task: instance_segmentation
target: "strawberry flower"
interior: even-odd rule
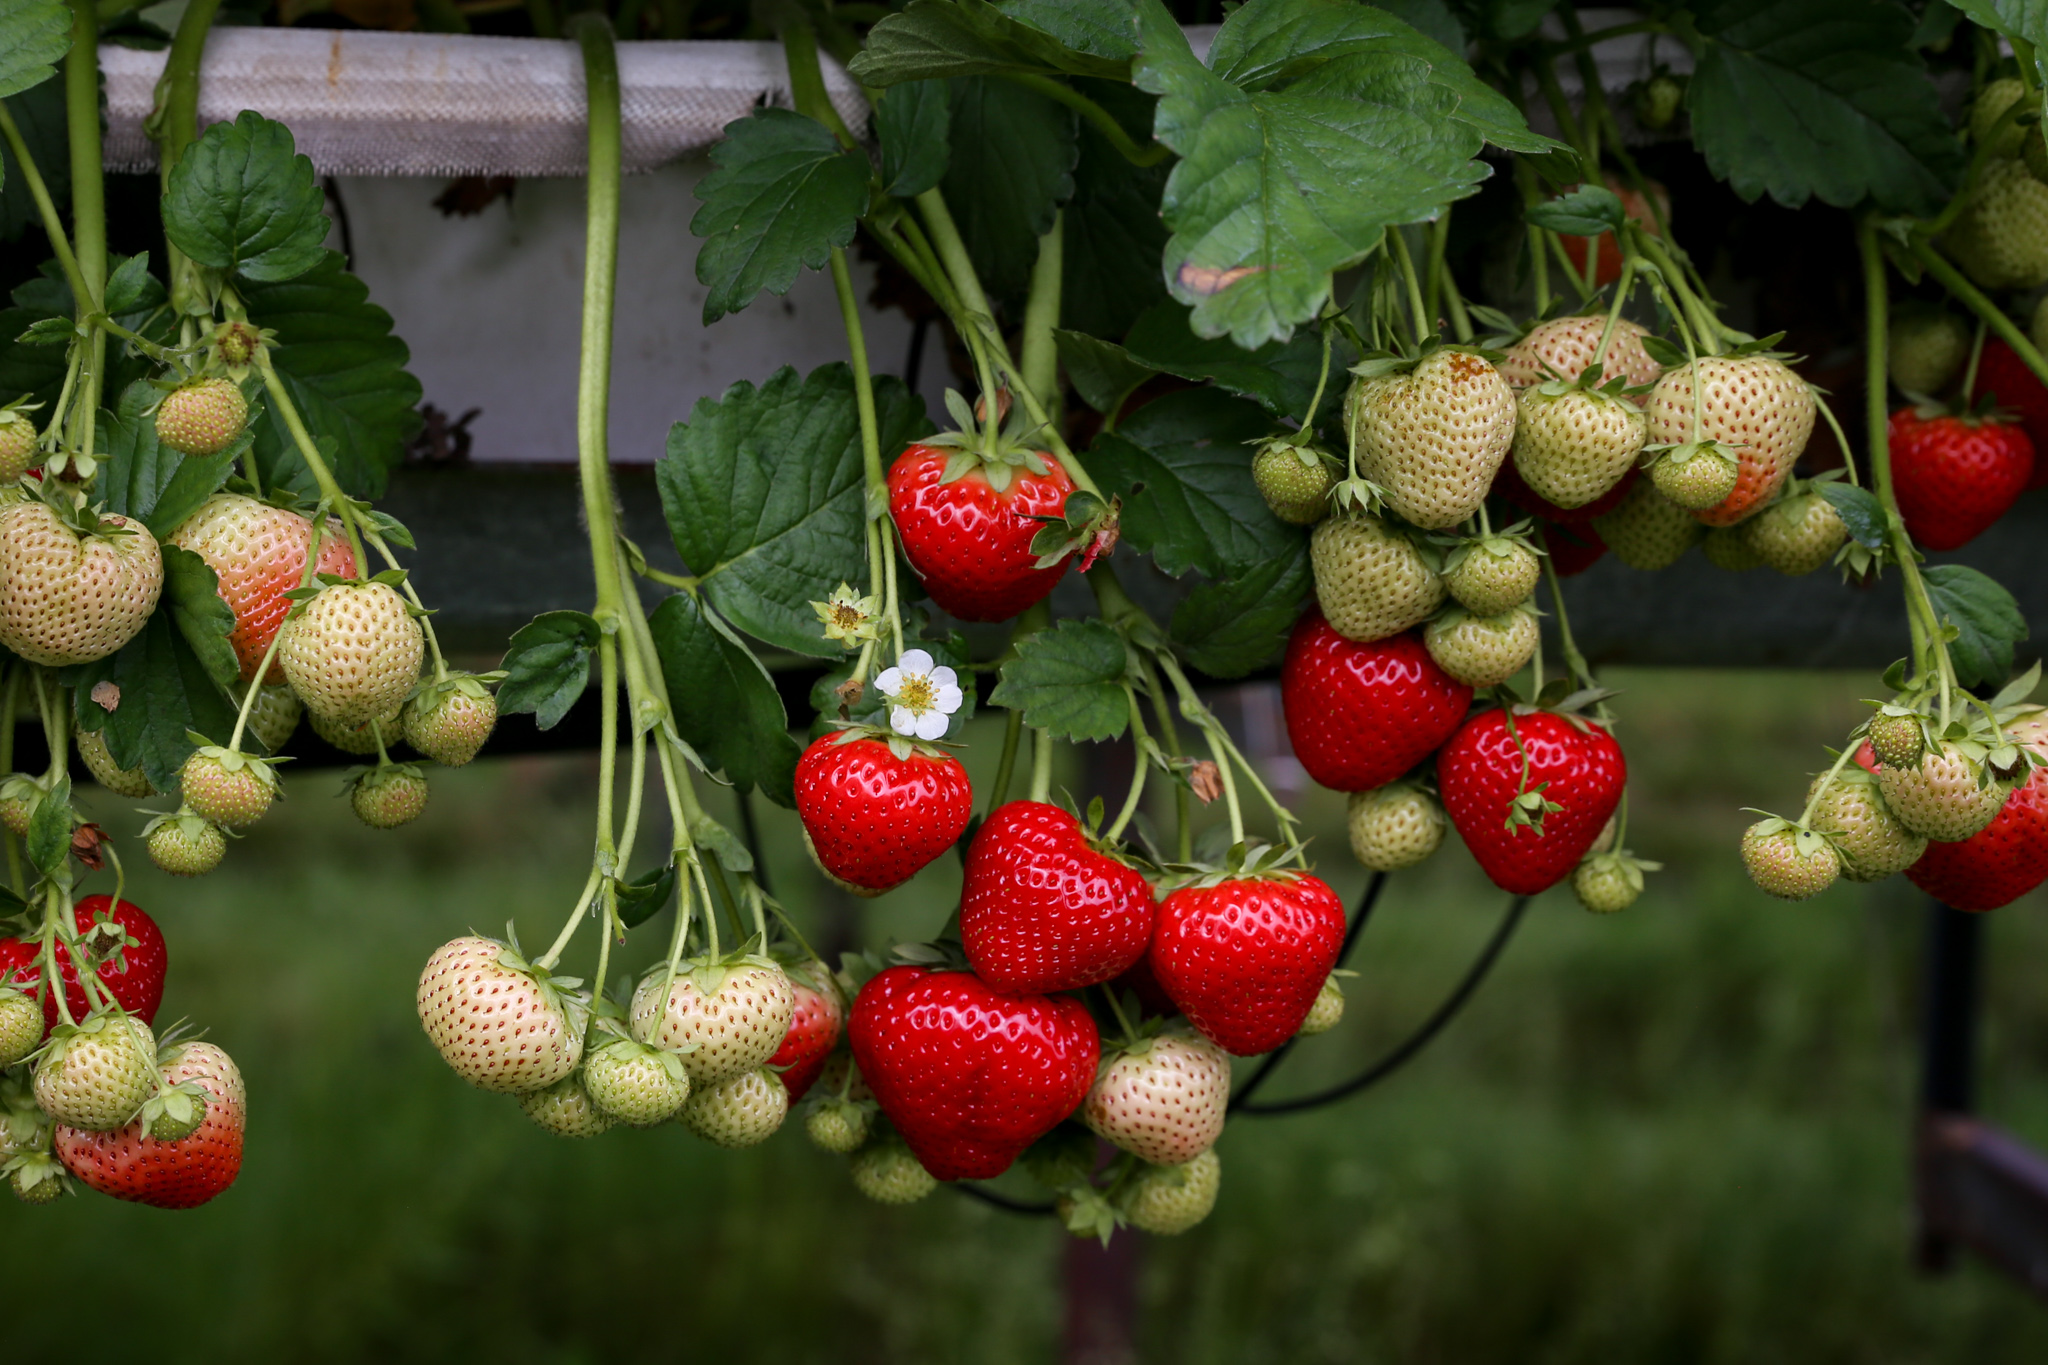
[[[885,670],[875,678],[875,687],[890,703],[890,725],[897,734],[928,741],[942,738],[949,728],[950,716],[962,706],[964,697],[953,668],[937,666],[929,653],[920,649],[905,650],[895,666]]]

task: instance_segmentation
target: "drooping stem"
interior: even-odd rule
[[[1546,553],[1540,557],[1552,604],[1552,611],[1558,626],[1560,650],[1569,671],[1580,684],[1590,686],[1594,683],[1590,668],[1576,643],[1569,623],[1567,610],[1553,555]]]
[[[1398,227],[1391,227],[1385,230],[1391,257],[1398,267],[1405,286],[1411,311],[1413,339],[1419,347],[1435,330],[1426,309],[1422,291],[1415,267],[1403,234]]]
[[[267,347],[258,347],[255,362],[271,400],[326,501],[343,524],[350,541],[358,577],[368,577],[368,564],[354,508],[320,451],[269,356]]]
[[[1029,800],[1042,803],[1049,800],[1052,771],[1052,737],[1046,730],[1036,727],[1032,731],[1033,753]]]
[[[874,522],[886,513],[887,493],[879,445],[879,432],[866,344],[851,277],[843,249],[833,247],[829,261],[847,339],[854,379],[866,491],[865,502],[868,519],[869,593],[880,598],[886,589],[882,537]],[[889,611],[895,608],[893,592],[886,599]]]
[[[1306,442],[1312,434],[1315,417],[1328,384],[1332,355],[1332,328],[1326,319],[1320,328],[1321,360],[1317,384],[1295,439],[1299,442]]]
[[[67,232],[47,186],[10,111],[4,103],[0,101],[0,134],[14,156],[17,170],[29,190],[40,220],[75,299],[84,300],[92,295],[85,284]]]
[[[1007,795],[1013,777],[1015,762],[1023,727],[1021,709],[1013,709],[1008,712],[998,769],[989,791],[985,812],[985,818],[1007,801]]]
[[[2006,342],[2043,384],[2048,384],[2048,361],[2025,333],[1991,300],[1964,276],[1924,238],[1916,235],[1910,241],[1911,250],[1931,274]]]
[[[1025,385],[1053,417],[1059,416],[1058,358],[1054,333],[1060,321],[1063,266],[1063,213],[1056,212],[1051,228],[1039,241],[1039,253],[1032,272],[1021,334],[1021,369]]]
[[[1157,142],[1140,147],[1111,114],[1094,101],[1071,86],[1042,75],[1003,71],[1002,78],[1071,108],[1096,129],[1126,161],[1135,167],[1144,168],[1159,164],[1172,154],[1171,149]]]
[[[447,664],[434,627],[424,603],[408,576],[400,585],[400,589],[418,611],[415,618],[422,629],[434,664],[436,682],[445,681],[448,674]],[[361,533],[367,543],[392,570],[402,567],[383,537],[373,529],[365,527]]]
[[[792,103],[797,111],[815,119],[831,131],[842,147],[853,148],[859,145],[832,103],[824,83],[818,53],[816,32],[808,22],[794,19],[784,23],[781,32],[787,69],[791,80]]]
[[[1118,840],[1136,813],[1144,793],[1150,763],[1148,758],[1149,738],[1145,729],[1142,710],[1135,692],[1127,686],[1126,691],[1129,710],[1129,720],[1134,748],[1134,771],[1124,804],[1114,822],[1104,833],[1104,838],[1110,841]]]

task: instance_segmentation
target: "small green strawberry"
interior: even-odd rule
[[[0,1070],[14,1066],[36,1048],[42,1040],[45,1024],[40,1006],[34,998],[10,987],[0,987]]]
[[[187,1081],[156,1093],[144,1104],[135,1121],[157,1142],[180,1142],[198,1131],[204,1122],[208,1111],[208,1096],[204,1088],[195,1081]]]
[[[1960,318],[1944,309],[1901,309],[1892,319],[1887,361],[1892,383],[1905,393],[1929,398],[1944,389],[1960,370],[1967,358],[1972,332]]]
[[[1252,462],[1253,481],[1272,512],[1282,520],[1297,525],[1312,525],[1328,514],[1330,493],[1336,482],[1330,458],[1310,444],[1298,442],[1294,437],[1274,437],[1260,443]]]
[[[852,1159],[851,1172],[855,1187],[869,1199],[885,1204],[902,1205],[919,1201],[937,1188],[937,1182],[900,1140],[892,1138],[863,1149]]]
[[[1916,765],[1879,768],[1876,781],[1888,807],[1904,828],[1914,834],[1947,843],[1961,842],[1980,832],[1994,820],[2010,795],[2009,785],[1990,779],[1981,762],[1946,740],[1924,753]]]
[[[788,1109],[788,1093],[776,1074],[765,1067],[760,1067],[694,1088],[679,1114],[680,1121],[696,1135],[725,1148],[736,1149],[754,1146],[770,1137],[782,1125]]]
[[[2007,158],[2019,156],[2024,128],[2013,120],[2000,121],[2014,103],[2025,95],[2027,87],[2017,78],[2005,77],[1986,83],[1973,102],[1969,114],[1968,124],[1971,143],[1987,145],[1987,154],[1994,157]]]
[[[1634,92],[1632,108],[1639,126],[1650,131],[1661,131],[1671,125],[1682,107],[1685,95],[1685,85],[1667,69],[1660,67],[1648,80],[1641,83]]]
[[[1370,643],[1402,632],[1426,619],[1443,600],[1444,586],[1429,560],[1413,538],[1373,515],[1355,514],[1330,517],[1317,526],[1311,536],[1311,558],[1319,604],[1333,629],[1356,643]]]
[[[23,478],[27,471],[40,463],[42,458],[37,448],[38,432],[29,414],[37,405],[27,403],[25,399],[18,399],[0,410],[0,484],[11,484]]]
[[[1826,777],[1817,777],[1807,796],[1812,805],[1809,825],[1831,837],[1840,859],[1842,875],[1855,882],[1876,882],[1908,868],[1925,853],[1929,840],[1906,830],[1885,802],[1873,776],[1851,763],[1840,769],[1815,801],[1815,790]]]
[[[1220,1182],[1220,1163],[1213,1149],[1180,1166],[1146,1166],[1113,1196],[1115,1204],[1133,1227],[1157,1235],[1178,1235],[1197,1225],[1213,1210]]]
[[[1764,567],[1762,560],[1741,533],[1739,527],[1717,527],[1709,530],[1700,542],[1703,554],[1714,567],[1730,572],[1744,572]]]
[[[1345,998],[1334,971],[1325,981],[1298,1031],[1301,1036],[1314,1036],[1329,1032],[1341,1022],[1345,1007]]]
[[[1424,643],[1432,659],[1455,680],[1475,688],[1496,687],[1527,665],[1539,642],[1540,634],[1535,614],[1524,606],[1493,616],[1478,616],[1456,607],[1429,622],[1424,632]]]
[[[126,1125],[158,1089],[159,1074],[155,1062],[155,1041],[147,1025],[134,1016],[98,1013],[75,1025],[58,1024],[35,1069],[35,1095],[38,1106],[57,1123],[90,1131],[110,1131]]]
[[[1624,851],[1602,851],[1594,853],[1581,863],[1573,874],[1572,887],[1582,906],[1590,912],[1598,914],[1617,913],[1630,907],[1640,896],[1644,888],[1644,872],[1659,870],[1661,865],[1636,858]]]
[[[402,731],[407,744],[442,765],[456,768],[473,760],[496,726],[497,711],[494,699],[485,684],[488,679],[463,672],[426,685],[408,701],[402,713]],[[387,743],[392,735],[386,730]]]
[[[228,829],[240,830],[259,821],[282,790],[270,761],[207,743],[196,749],[187,759],[180,772],[180,786],[185,806],[203,819]]]
[[[1616,557],[1634,569],[1649,571],[1664,569],[1677,561],[1705,533],[1703,526],[1684,509],[1659,492],[1653,480],[1639,479],[1614,511],[1593,520],[1593,527]]]
[[[1848,539],[1848,530],[1831,503],[1820,492],[1796,486],[1795,490],[1736,528],[1763,564],[1788,577],[1803,576],[1825,566]]]
[[[523,1112],[541,1128],[559,1137],[581,1139],[599,1136],[614,1126],[615,1120],[596,1105],[584,1087],[581,1074],[565,1077],[543,1089],[515,1096]]]
[[[813,1103],[805,1119],[806,1136],[819,1148],[834,1153],[849,1154],[860,1149],[868,1137],[870,1120],[867,1108],[849,1101],[829,1097]]]
[[[48,792],[48,781],[42,777],[16,773],[0,779],[0,824],[18,837],[26,837],[36,807]]]
[[[1351,794],[1348,804],[1347,827],[1351,849],[1362,864],[1371,870],[1388,872],[1417,865],[1434,853],[1443,840],[1447,822],[1437,797],[1414,784],[1397,782],[1380,788]]]
[[[349,792],[351,807],[364,824],[376,829],[397,828],[417,818],[424,810],[429,794],[427,780],[417,767],[407,764],[383,764],[365,771],[352,782]]]
[[[100,785],[115,795],[131,799],[143,799],[156,793],[141,767],[123,769],[113,759],[102,733],[80,729],[74,735],[79,754]]]
[[[1805,900],[1833,885],[1841,868],[1836,850],[1824,836],[1778,817],[1769,817],[1752,825],[1741,838],[1742,859],[1753,882],[1767,894],[1786,900]]]
[[[1910,768],[1917,765],[1925,749],[1923,716],[1907,708],[1886,703],[1868,722],[1867,735],[1876,756],[1883,766],[1896,769]]]
[[[1512,450],[1516,471],[1536,494],[1565,509],[1584,507],[1607,492],[1632,469],[1646,439],[1647,423],[1643,410],[1616,391],[1580,387],[1572,381],[1550,380],[1519,392]]]
[[[1649,467],[1651,480],[1658,492],[1674,504],[1689,510],[1702,510],[1715,507],[1727,499],[1737,485],[1740,475],[1740,462],[1724,447],[1711,439],[1665,447]]]
[[[2048,282],[2048,185],[2035,178],[2018,159],[1994,159],[1986,165],[1965,206],[1944,237],[1946,251],[1976,284],[1991,290],[2028,290]]]
[[[225,856],[226,836],[222,829],[185,807],[181,807],[176,813],[156,817],[142,830],[147,850],[152,861],[158,868],[173,875],[188,877],[203,875],[217,867]]]
[[[30,1205],[41,1205],[54,1202],[69,1191],[69,1176],[60,1163],[47,1152],[38,1151],[20,1154],[9,1159],[4,1166],[11,1190],[19,1202]]]
[[[248,404],[238,384],[222,376],[190,380],[165,396],[157,409],[155,421],[156,438],[163,445],[189,456],[211,457],[229,448],[243,431],[248,419]]]
[[[674,1118],[690,1095],[690,1082],[679,1057],[674,1053],[621,1037],[587,1054],[584,1063],[584,1086],[592,1101],[609,1116],[635,1127],[649,1127]]]
[[[1502,534],[1462,542],[1446,553],[1442,584],[1459,604],[1478,615],[1489,616],[1504,612],[1529,600],[1541,575],[1541,562],[1536,552],[1516,535]]]

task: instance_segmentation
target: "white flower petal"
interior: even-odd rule
[[[926,712],[916,723],[915,732],[917,738],[924,740],[937,740],[945,735],[949,727],[948,717],[935,710]]]
[[[907,708],[898,706],[891,711],[890,718],[892,729],[905,736],[917,734],[921,724],[919,718]]]
[[[929,675],[930,680],[934,687],[942,690],[957,685],[957,675],[951,667],[939,666],[932,669]]]
[[[937,689],[934,705],[941,712],[949,715],[960,709],[965,696],[959,687],[948,684]]]
[[[911,649],[900,655],[898,661],[898,667],[905,672],[919,674],[930,673],[935,662],[929,652],[919,649]]]
[[[898,668],[892,667],[882,671],[875,679],[875,688],[886,695],[893,695],[902,689],[902,674]]]

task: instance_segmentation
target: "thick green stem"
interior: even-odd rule
[[[21,664],[7,667],[4,687],[0,687],[0,774],[11,774],[14,769],[16,725],[22,675],[29,665]],[[9,884],[17,898],[25,897],[26,888],[23,874],[21,842],[10,830],[0,830],[0,841],[4,841],[7,857]]]
[[[85,284],[58,209],[14,119],[4,102],[0,102],[0,133],[15,158],[17,169],[28,189],[37,209],[39,218],[75,299],[86,299],[92,295]]]
[[[1389,227],[1386,234],[1391,257],[1397,264],[1406,289],[1412,317],[1413,338],[1418,347],[1435,331],[1430,315],[1426,308],[1418,276],[1403,233],[1398,227]]]
[[[258,347],[255,362],[271,400],[331,510],[342,522],[350,540],[358,577],[368,577],[368,564],[354,507],[327,464],[281,378],[277,373],[266,348]]]
[[[1111,114],[1094,101],[1067,84],[1042,75],[1011,72],[999,73],[1003,79],[1038,93],[1072,109],[1093,126],[1118,153],[1133,166],[1143,168],[1159,164],[1173,154],[1170,148],[1156,142],[1140,147]]]
[[[886,590],[883,540],[873,522],[886,513],[887,493],[879,441],[879,433],[865,338],[850,272],[843,249],[832,248],[830,266],[847,339],[854,380],[866,490],[865,499],[868,523],[869,593],[880,597]],[[885,604],[892,613],[896,607],[892,595]]]
[[[1049,800],[1052,771],[1052,737],[1046,730],[1034,728],[1032,732],[1033,753],[1031,778],[1028,799],[1042,803]]]
[[[1867,217],[1858,226],[1866,296],[1866,409],[1869,469],[1872,485],[1886,519],[1887,538],[1902,574],[1909,619],[1915,638],[1915,664],[1923,679],[1930,666],[1946,675],[1946,648],[1917,566],[1917,556],[1897,505],[1888,443],[1888,292],[1884,264],[1874,221]]]
[[[992,309],[979,281],[964,243],[941,194],[936,188],[916,195],[915,203],[922,214],[932,247],[945,270],[961,306],[968,311],[993,318]]]
[[[167,192],[171,174],[186,150],[199,136],[197,109],[204,49],[221,0],[191,0],[180,19],[155,94],[155,106],[149,128],[158,145],[160,182]],[[170,282],[173,310],[181,316],[196,316],[208,311],[196,265],[174,245],[167,243],[166,275]]]
[[[808,22],[793,20],[784,24],[781,32],[787,69],[792,83],[792,102],[796,110],[817,120],[830,130],[843,147],[851,149],[859,145],[832,103],[824,83],[819,57],[816,33]]]
[[[1022,710],[1013,709],[1008,712],[998,769],[994,781],[990,787],[984,817],[991,814],[1007,801],[1007,794],[1013,777],[1016,757],[1022,732]]]
[[[73,249],[85,295],[75,300],[77,317],[83,321],[99,311],[107,274],[107,249],[98,54],[98,15],[94,0],[72,0],[73,42],[64,64],[65,100],[72,177]],[[89,457],[96,453],[95,427],[103,380],[106,342],[104,335],[94,328],[84,343],[86,350],[84,383],[77,401],[78,420],[75,430],[79,451]]]
[[[1134,748],[1134,773],[1124,803],[1116,819],[1104,834],[1105,840],[1116,841],[1120,838],[1136,813],[1145,789],[1149,766],[1147,737],[1141,707],[1135,691],[1126,686],[1129,716]]]
[[[1032,272],[1022,328],[1020,367],[1027,387],[1056,420],[1061,410],[1055,331],[1061,316],[1063,265],[1063,213],[1056,213],[1050,230],[1039,240],[1039,253]]]
[[[587,221],[577,419],[579,479],[591,549],[599,621],[608,629],[616,628],[620,593],[614,495],[608,453],[608,412],[620,214],[621,118],[616,50],[610,25],[600,13],[577,14],[571,26],[582,50],[588,103]]]
[[[1571,628],[1553,555],[1541,555],[1543,570],[1550,594],[1553,612],[1558,626],[1560,649],[1568,669],[1581,685],[1592,686],[1595,681],[1587,662],[1577,646]]]

